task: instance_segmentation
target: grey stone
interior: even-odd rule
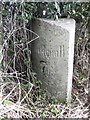
[[[38,39],[31,43],[33,44],[31,45],[32,51],[32,60],[33,70],[37,73],[38,79],[42,81],[42,87],[47,91],[48,95],[50,95],[53,99],[53,97],[58,99],[62,102],[65,102],[70,103],[71,101],[72,80],[73,68],[73,64],[74,48],[75,22],[73,19],[61,19],[57,21],[50,20],[44,19],[34,19],[32,25],[34,33],[35,32],[39,35],[39,39]]]

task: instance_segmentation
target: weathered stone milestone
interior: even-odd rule
[[[37,74],[38,79],[42,81],[42,87],[47,91],[48,95],[49,95],[52,97],[58,98],[59,100],[63,102],[67,101],[69,104],[71,101],[71,97],[72,83],[73,65],[74,48],[74,44],[75,26],[75,21],[72,19],[61,19],[58,21],[49,20],[43,19],[34,19],[32,27],[34,32],[35,32],[39,35],[39,39],[36,40],[32,42],[32,61],[33,69]]]

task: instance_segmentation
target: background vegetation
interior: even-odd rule
[[[89,70],[88,65],[89,61],[90,41],[90,4],[89,2],[85,3],[74,3],[76,2],[60,3],[51,2],[49,3],[45,2],[41,3],[37,2],[37,3],[34,2],[26,3],[22,1],[21,3],[5,2],[0,3],[1,14],[0,17],[1,21],[0,25],[2,29],[1,28],[0,34],[1,32],[0,43],[1,47],[0,50],[2,58],[1,56],[0,61],[1,68],[0,80],[2,77],[2,82],[0,82],[0,117],[3,118],[26,118],[39,117],[43,118],[46,117],[53,118],[51,117],[68,118],[87,118],[89,115],[89,101],[88,97],[89,79]],[[32,17],[39,17],[49,19],[57,20],[56,16],[57,14],[60,19],[63,18],[74,18],[76,21],[76,38],[75,42],[74,71],[73,79],[72,102],[71,107],[66,106],[66,104],[63,104],[56,100],[58,99],[53,99],[48,97],[46,92],[41,89],[41,84],[42,84],[38,79],[37,81],[37,76],[32,69],[31,52],[31,42],[37,39],[39,36],[30,29]],[[35,33],[36,38],[34,38],[30,40],[30,36]]]

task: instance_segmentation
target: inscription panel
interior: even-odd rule
[[[57,48],[55,49],[52,48],[52,47],[48,49],[47,50],[44,44],[43,46],[42,46],[36,51],[38,55],[39,54],[43,57],[47,57],[48,58],[52,56],[53,57],[64,57],[65,55],[65,50],[64,45],[60,45],[59,47],[54,46]]]

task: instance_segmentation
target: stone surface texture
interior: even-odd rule
[[[39,39],[36,40],[32,42],[32,60],[33,70],[37,73],[38,79],[42,81],[42,86],[47,92],[51,97],[58,98],[61,102],[65,102],[70,103],[71,101],[72,80],[73,69],[73,65],[74,47],[75,29],[75,21],[72,19],[61,19],[57,21],[44,19],[34,19],[32,23],[32,27],[34,32],[35,32],[39,35]]]

